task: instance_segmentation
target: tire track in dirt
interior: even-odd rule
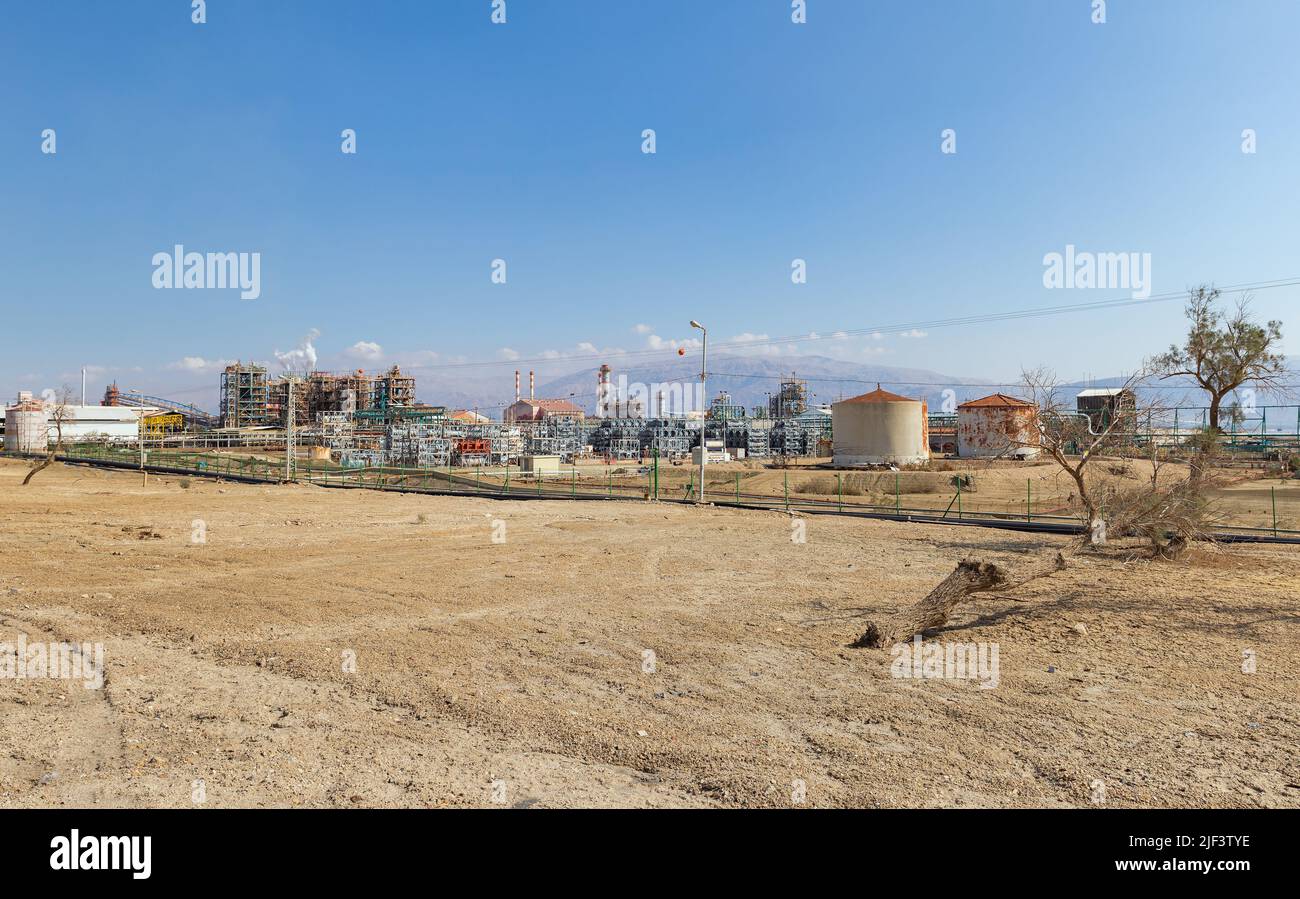
[[[597,764],[549,752],[512,748],[452,717],[440,718],[387,698],[360,681],[330,682],[249,664],[233,664],[198,649],[142,636],[110,643],[105,690],[90,691],[58,682],[36,683],[42,694],[23,696],[23,717],[38,719],[44,740],[6,746],[10,757],[0,769],[5,805],[99,807],[220,805],[327,806],[374,804],[409,806],[566,806],[689,805],[698,802],[680,789],[627,767]],[[52,625],[60,610],[44,609],[41,622],[6,615],[4,625],[47,640],[64,640],[69,631]]]
[[[6,804],[114,805],[118,799],[129,804],[130,796],[113,797],[106,789],[101,775],[119,766],[125,756],[121,723],[109,696],[109,674],[106,660],[102,688],[86,689],[82,680],[6,680],[0,686],[8,694],[4,700],[22,706],[26,717],[37,719],[33,726],[5,729],[3,738],[4,760],[0,764],[0,778]],[[16,639],[18,631],[24,634],[29,646],[34,642],[88,643],[71,635],[78,630],[83,636],[94,631],[73,627],[74,622],[81,625],[80,617],[64,609],[63,620],[18,615],[15,610],[6,609],[0,615],[5,640]]]

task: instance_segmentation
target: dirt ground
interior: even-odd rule
[[[899,503],[903,508],[945,510],[951,515],[957,515],[955,476],[969,477],[971,485],[963,490],[961,502],[963,510],[1025,516],[1027,500],[1032,503],[1032,515],[1070,516],[1078,511],[1075,482],[1053,462],[973,461],[952,459],[929,463],[936,470],[859,472],[793,469],[787,472],[768,468],[758,461],[713,466],[706,478],[709,491],[724,498],[733,495],[736,474],[740,473],[739,491],[782,496],[788,483],[791,496],[838,500],[836,474],[851,492],[843,496],[843,502],[894,506],[896,482],[899,489]],[[1213,474],[1217,485],[1210,493],[1217,521],[1224,525],[1271,528],[1275,503],[1278,528],[1300,530],[1300,479],[1267,477],[1260,471],[1219,469]],[[1138,488],[1150,482],[1151,462],[1144,460],[1104,460],[1092,466],[1090,479],[1097,487],[1112,486],[1121,491]],[[1167,484],[1188,478],[1188,465],[1170,462],[1161,466],[1160,483]],[[661,477],[661,489],[671,489],[692,476],[690,467],[674,467]]]
[[[710,465],[706,474],[706,495],[726,500],[739,493],[783,497],[788,489],[792,501],[804,498],[893,508],[897,485],[901,508],[933,510],[956,517],[959,509],[954,481],[958,475],[968,479],[959,504],[964,511],[1025,517],[1027,502],[1032,503],[1031,516],[1071,516],[1079,510],[1075,482],[1052,461],[1036,461],[936,459],[929,464],[931,470],[883,471],[838,471],[816,467],[816,460],[808,460],[785,471],[767,461],[751,460]],[[1278,529],[1300,531],[1300,478],[1270,476],[1263,470],[1214,469],[1210,493],[1215,520],[1222,526],[1272,528],[1275,518]],[[1152,466],[1148,459],[1101,460],[1092,464],[1089,477],[1095,488],[1112,487],[1122,491],[1140,488],[1150,482]],[[578,468],[578,484],[599,493],[612,471],[614,484],[648,484],[640,463],[626,462],[612,465],[586,464]],[[673,465],[664,461],[658,469],[661,497],[685,498],[698,473],[690,464]],[[1186,463],[1162,463],[1158,477],[1163,485],[1187,479],[1189,471]],[[484,483],[502,483],[501,470],[492,470],[480,476]],[[570,481],[567,467],[551,481],[562,490]],[[515,490],[529,488],[515,476]]]
[[[19,488],[25,465],[0,459],[0,640],[103,642],[107,675],[102,690],[66,680],[0,680],[0,806],[851,806],[1300,806],[1300,551],[1290,546],[1198,550],[1188,563],[1133,561],[1122,551],[1073,559],[1068,569],[1008,595],[984,594],[930,639],[998,645],[999,682],[892,677],[890,652],[848,648],[867,622],[918,600],[966,556],[1023,566],[1065,545],[1065,540],[998,531],[808,516],[804,544],[788,514],[629,502],[504,501],[158,478],[57,464]]]

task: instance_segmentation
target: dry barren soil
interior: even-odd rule
[[[192,481],[56,464],[22,488],[23,463],[0,460],[0,642],[73,641],[104,644],[105,684],[97,690],[71,680],[0,678],[0,804],[7,806],[1090,806],[1300,806],[1300,555],[1294,547],[1200,549],[1185,563],[1139,561],[1121,549],[1075,558],[1067,569],[1009,594],[981,595],[929,639],[997,645],[997,686],[974,679],[892,677],[890,651],[849,648],[866,623],[914,603],[967,556],[1023,567],[1066,545],[1064,540],[982,529],[811,517],[639,502],[505,501]]]

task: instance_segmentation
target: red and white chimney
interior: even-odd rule
[[[516,370],[514,382],[515,390],[515,403],[520,400],[520,379],[521,374],[519,370]]]
[[[529,380],[530,388],[530,400],[535,400],[535,377],[534,372],[530,369],[530,376]]]

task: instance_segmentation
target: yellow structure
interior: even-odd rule
[[[184,419],[182,415],[174,413],[152,415],[144,417],[144,430],[146,438],[160,438],[166,435],[183,429]]]

